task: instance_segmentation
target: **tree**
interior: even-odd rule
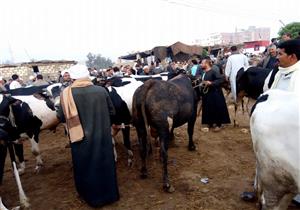
[[[285,33],[290,33],[292,36],[292,38],[296,38],[298,35],[300,31],[300,22],[294,22],[290,23],[286,25],[279,30],[278,34],[280,37]]]
[[[87,67],[96,67],[97,69],[101,69],[108,68],[108,67],[113,65],[113,62],[108,58],[102,57],[101,54],[97,54],[96,56],[96,54],[88,53],[87,58],[89,59],[86,62]]]

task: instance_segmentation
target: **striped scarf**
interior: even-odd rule
[[[79,79],[75,80],[72,84],[64,89],[60,97],[61,103],[65,117],[71,143],[80,141],[83,139],[84,135],[83,129],[80,120],[74,99],[72,93],[72,88],[81,87],[86,87],[94,84],[87,78],[83,79]]]

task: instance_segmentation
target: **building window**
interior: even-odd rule
[[[38,66],[32,66],[33,72],[35,73],[39,73],[39,69]]]

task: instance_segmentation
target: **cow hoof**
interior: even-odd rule
[[[254,192],[243,192],[240,196],[242,200],[249,202],[252,202],[256,201],[257,197],[256,198],[256,193]]]
[[[163,186],[164,191],[168,193],[172,193],[175,192],[175,189],[172,185],[168,184]]]
[[[147,173],[147,169],[143,168],[142,167],[140,176],[142,179],[146,179],[148,177]]]
[[[19,166],[20,168],[18,170],[20,176],[24,174],[25,172],[25,162],[23,162],[25,161],[21,162]]]
[[[25,174],[25,169],[20,168],[19,167],[18,172],[20,176],[24,174]]]
[[[234,122],[234,127],[239,127],[239,123],[238,122]]]
[[[132,167],[133,164],[133,160],[132,159],[128,159],[128,167]]]
[[[195,145],[189,145],[188,147],[189,151],[195,151],[196,149]]]
[[[37,165],[35,168],[35,173],[37,173],[37,174],[41,171],[42,167],[42,165]]]
[[[142,174],[140,175],[141,179],[146,179],[148,177],[147,174]]]

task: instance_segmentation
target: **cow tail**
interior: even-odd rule
[[[8,117],[10,121],[12,126],[15,127],[16,127],[15,119],[12,108],[12,105],[9,105],[9,109],[10,109],[9,113],[9,117]]]
[[[148,132],[149,134],[150,132],[150,130],[147,118],[145,107],[145,99],[143,99],[141,104],[141,108],[142,114],[144,121],[146,134],[147,140],[148,138]],[[148,128],[149,129],[149,133],[148,130]]]

